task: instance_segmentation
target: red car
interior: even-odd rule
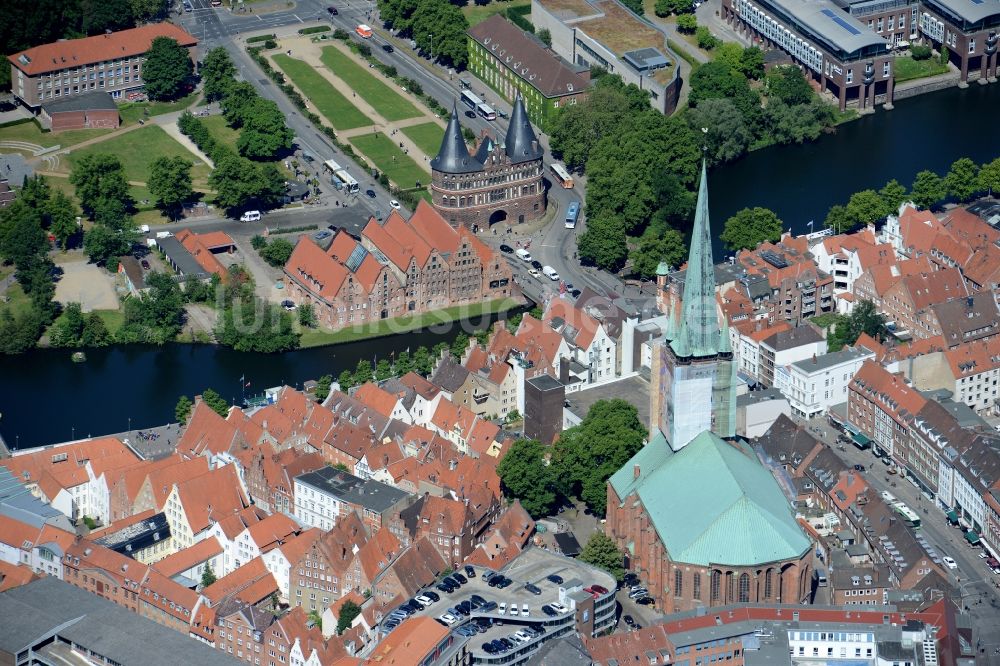
[[[599,585],[592,585],[592,592],[602,595],[607,594],[609,590]]]

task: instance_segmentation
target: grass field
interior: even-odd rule
[[[122,325],[124,321],[124,313],[120,310],[93,310],[92,312],[97,314],[104,323],[110,334],[114,335]],[[47,330],[47,333],[51,332],[61,321],[66,315],[61,313]],[[89,317],[90,313],[85,313],[84,318]]]
[[[510,2],[503,2],[495,0],[489,4],[483,5],[471,3],[462,8],[463,13],[465,14],[471,27],[485,20],[491,16],[501,12],[509,8],[513,8],[530,5],[529,0],[514,0]]]
[[[193,92],[188,95],[172,102],[158,102],[160,101],[127,103],[119,106],[119,114],[124,125],[134,124],[141,118],[154,116],[181,110],[190,107],[198,95]],[[148,114],[144,113],[148,109]]]
[[[418,117],[423,114],[412,103],[354,61],[335,46],[329,46],[323,49],[321,60],[327,68],[351,87],[355,92],[372,106],[378,114],[389,121],[395,121]]]
[[[352,104],[328,81],[305,62],[291,58],[283,54],[278,54],[273,57],[275,62],[293,82],[327,119],[336,130],[345,130],[369,125],[373,122]]]
[[[402,152],[396,143],[381,133],[355,136],[349,141],[361,152],[371,160],[380,171],[384,172],[391,181],[401,188],[414,187],[417,180],[426,185],[430,180],[429,172],[420,167],[412,158]]]
[[[67,130],[55,133],[49,132],[43,132],[35,122],[30,121],[0,128],[0,142],[7,141],[19,141],[33,143],[45,147],[51,147],[57,145],[64,147],[70,146],[87,140],[107,134],[113,131],[109,129],[97,129]],[[10,150],[4,148],[5,152]]]
[[[163,156],[181,156],[195,164],[191,171],[193,183],[197,186],[205,186],[210,170],[208,166],[179,143],[172,138],[160,127],[155,125],[149,125],[140,129],[128,132],[108,140],[70,153],[66,167],[71,169],[85,154],[108,153],[116,156],[122,161],[128,181],[148,181],[150,164],[157,158]]]
[[[459,306],[418,314],[413,316],[382,320],[366,325],[333,331],[318,329],[309,329],[304,331],[301,338],[301,347],[313,347],[371,338],[381,337],[424,328],[432,325],[461,320],[478,318],[483,315],[506,311],[518,307],[519,303],[512,299],[501,299],[494,301]]]
[[[239,131],[228,126],[224,117],[220,115],[213,115],[199,119],[217,141],[236,151],[236,147],[237,141],[240,135]]]
[[[427,155],[432,157],[436,155],[440,147],[444,131],[436,122],[428,122],[403,128],[400,130],[408,137]]]
[[[907,81],[933,76],[949,72],[947,64],[941,64],[939,60],[934,57],[924,60],[915,60],[909,56],[895,58],[894,66],[894,79],[896,83],[901,83]]]

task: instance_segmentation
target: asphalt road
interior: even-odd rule
[[[967,608],[983,652],[979,656],[978,663],[1000,666],[1000,655],[992,655],[994,649],[1000,648],[1000,591],[993,585],[1000,582],[1000,576],[992,573],[978,555],[982,548],[969,546],[960,530],[949,525],[943,510],[921,493],[913,483],[897,475],[887,474],[887,467],[869,450],[863,451],[852,445],[844,446],[843,452],[836,447],[836,432],[824,419],[815,419],[809,422],[816,435],[828,445],[848,465],[860,464],[865,466],[864,478],[877,491],[887,491],[904,502],[919,515],[922,521],[921,533],[941,553],[955,558],[958,568],[950,572],[952,581],[961,592],[961,606]]]

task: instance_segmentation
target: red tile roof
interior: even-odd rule
[[[36,452],[20,454],[0,461],[19,481],[30,484],[38,481],[47,472],[60,487],[68,489],[87,482],[89,478],[85,467],[88,461],[96,477],[116,469],[125,469],[140,463],[140,458],[119,439],[111,437],[93,438],[55,447],[42,449]]]
[[[394,666],[419,666],[449,634],[449,629],[443,626],[430,616],[421,616],[407,619],[386,637],[365,661],[365,665]]]
[[[235,466],[231,464],[216,469],[178,485],[178,495],[192,533],[196,534],[210,527],[212,523],[222,518],[239,512],[250,504],[243,491]]]
[[[357,388],[353,396],[357,400],[361,402],[386,417],[390,417],[398,401],[397,397],[385,391],[372,382],[368,382]]]
[[[154,39],[158,37],[170,37],[183,46],[197,46],[198,40],[176,25],[164,22],[151,24],[132,29],[78,39],[60,41],[33,47],[11,55],[7,59],[16,67],[30,76],[122,58],[127,58],[144,54],[148,51]],[[28,64],[21,61],[22,55],[29,60]]]
[[[177,452],[193,457],[208,454],[218,455],[230,451],[237,439],[237,429],[234,423],[225,419],[203,402],[199,400],[195,405],[188,423],[177,445]]]
[[[166,577],[171,578],[215,557],[223,553],[222,547],[214,536],[200,541],[189,547],[167,556],[150,566]]]
[[[336,261],[332,261],[326,253],[306,236],[302,236],[299,240],[285,268],[287,274],[307,287],[309,291],[328,301],[334,300],[337,296],[342,285],[346,280],[348,273],[347,269]]]
[[[40,577],[32,571],[30,567],[13,564],[0,560],[0,592],[24,585]]]

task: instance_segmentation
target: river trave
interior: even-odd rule
[[[178,395],[191,396],[211,386],[229,400],[242,398],[241,376],[251,383],[250,394],[282,383],[294,386],[327,373],[337,376],[343,369],[353,369],[360,358],[384,358],[392,353],[454,339],[459,327],[452,327],[447,333],[424,331],[391,337],[275,355],[246,354],[212,346],[174,344],[161,347],[136,346],[87,351],[87,363],[71,363],[69,350],[36,350],[20,356],[0,358],[0,432],[11,448],[47,444],[77,437],[127,431],[128,427],[143,428],[170,422]],[[926,168],[943,175],[954,160],[966,156],[981,164],[1000,155],[1000,132],[996,130],[1000,97],[1000,85],[972,86],[967,89],[951,89],[898,101],[893,111],[881,111],[838,127],[836,132],[809,144],[774,147],[758,151],[709,174],[711,217],[718,233],[726,219],[743,207],[769,207],[796,233],[808,231],[808,222],[814,219],[814,230],[819,230],[831,205],[846,203],[852,193],[869,188],[878,189],[893,177],[908,188],[918,171]],[[720,247],[716,247],[717,258],[724,256]]]

